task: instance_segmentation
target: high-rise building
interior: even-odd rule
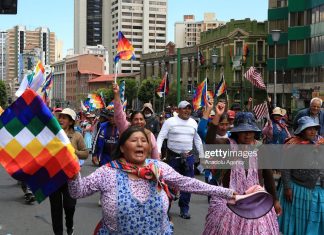
[[[319,96],[324,97],[324,33],[323,29],[324,19],[324,1],[310,0],[296,0],[292,1],[284,0],[269,0],[268,20],[269,24],[268,38],[269,52],[269,58],[267,62],[267,66],[269,73],[269,83],[267,86],[268,93],[272,95],[276,94],[277,100],[276,105],[287,108],[293,111],[308,106],[310,101],[313,96]],[[273,30],[281,30],[279,41],[274,44],[271,34]],[[274,88],[274,83],[276,81],[276,91]],[[276,63],[276,71],[275,69],[275,61]],[[275,53],[275,46],[276,48],[276,56]],[[276,79],[275,78],[275,70],[276,72]]]
[[[85,46],[90,45],[94,46],[100,44],[109,49],[109,64],[112,65],[114,56],[116,55],[118,39],[118,31],[122,31],[126,38],[131,42],[135,49],[136,61],[121,61],[120,73],[135,73],[140,71],[140,64],[139,60],[142,53],[165,50],[167,35],[167,0],[152,0],[148,1],[140,0],[75,0],[75,11],[74,48],[76,54],[80,54]],[[114,69],[111,65],[109,70],[111,74]]]
[[[7,32],[4,31],[0,31],[0,79],[1,81],[5,80],[6,74],[6,38]]]
[[[44,27],[37,28],[34,30],[27,30],[25,26],[15,26],[15,27],[7,31],[6,46],[6,53],[7,57],[6,64],[7,68],[6,77],[6,81],[5,81],[10,88],[10,95],[13,96],[16,89],[18,89],[19,83],[22,79],[24,74],[27,70],[32,70],[39,59],[44,64],[50,64],[54,62],[55,58],[55,33],[50,31],[48,28]]]
[[[59,39],[56,39],[55,44],[55,61],[59,61],[63,59],[64,58],[63,51],[63,41]]]
[[[175,43],[177,48],[189,47],[194,46],[198,44],[200,44],[200,33],[203,32],[216,28],[225,24],[226,23],[222,21],[218,21],[215,16],[215,13],[204,13],[204,20],[202,21],[195,21],[195,16],[193,15],[184,15],[183,20],[184,18],[183,22],[176,22],[175,25]]]

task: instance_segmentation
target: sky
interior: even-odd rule
[[[0,15],[0,29],[1,31],[9,29],[17,25],[25,25],[29,31],[39,27],[44,26],[48,27],[50,31],[55,32],[57,38],[63,41],[64,45],[63,50],[63,54],[66,54],[67,49],[73,48],[74,6],[74,0],[18,0],[18,11],[17,15]],[[211,12],[216,13],[216,19],[223,21],[228,21],[231,19],[243,19],[248,18],[255,19],[259,21],[263,21],[267,19],[268,0],[168,0],[168,37],[167,41],[174,41],[174,23],[183,20],[183,15],[188,14],[194,14],[197,21],[202,21],[204,12]]]

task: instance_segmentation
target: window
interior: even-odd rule
[[[321,5],[319,9],[319,20],[320,22],[324,22],[324,5]]]
[[[273,20],[275,21],[270,21],[269,24],[269,30],[271,31],[273,29],[279,29],[284,32],[287,32],[288,30],[288,21],[286,20]]]
[[[290,13],[290,26],[303,26],[304,24],[304,12],[292,12],[294,13]]]
[[[257,41],[257,61],[263,61],[264,59],[264,41]]]
[[[242,56],[243,54],[243,41],[235,41],[235,56]]]

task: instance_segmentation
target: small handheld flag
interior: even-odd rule
[[[117,54],[114,59],[115,64],[116,63],[120,60],[136,60],[134,47],[132,45],[123,34],[120,30],[118,33],[118,41]]]
[[[254,105],[253,112],[254,112],[257,119],[258,120],[260,120],[262,118],[267,118],[269,115],[268,106],[266,102],[263,103],[255,106]]]
[[[222,75],[222,77],[220,81],[215,89],[215,95],[216,97],[220,96],[225,93],[226,93],[227,87],[226,88],[226,83],[224,77],[224,75]]]
[[[256,67],[251,66],[250,68],[244,75],[248,81],[249,81],[253,84],[252,85],[260,89],[266,89],[266,87],[262,79],[262,77],[260,73],[254,68]]]
[[[194,96],[192,102],[193,102],[193,106],[194,110],[198,110],[201,107],[205,106],[205,102],[207,98],[207,77],[203,82],[198,85],[194,93]]]
[[[156,91],[158,96],[161,97],[166,96],[168,94],[169,90],[169,81],[168,74],[166,71],[165,75]]]

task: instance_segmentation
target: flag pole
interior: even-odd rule
[[[117,84],[117,78],[118,70],[119,60],[115,65],[115,70],[114,83]]]
[[[162,112],[164,112],[165,106],[166,92],[166,86],[168,73],[166,71],[165,77],[164,86],[164,90],[163,103],[163,107]]]
[[[207,95],[208,91],[207,93],[208,87],[208,79],[204,79],[206,80],[205,84],[206,88],[206,95],[205,93],[206,98],[206,102],[208,102],[208,96]],[[206,105],[206,104],[205,103],[205,105]]]

